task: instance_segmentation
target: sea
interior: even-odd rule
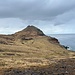
[[[61,45],[64,45],[69,47],[69,50],[75,51],[75,34],[49,34],[48,36],[54,37],[58,39]]]

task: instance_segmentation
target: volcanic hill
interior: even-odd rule
[[[60,67],[55,68],[54,64],[56,65],[57,63],[61,65],[58,66],[61,66],[62,60],[62,59],[66,61],[66,62],[69,61],[68,64],[68,66],[70,61],[75,61],[74,58],[75,60],[75,52],[69,51],[64,48],[59,42],[58,39],[48,36],[45,35],[41,30],[34,26],[27,26],[26,28],[21,31],[14,33],[16,34],[6,35],[0,35],[0,75],[56,75],[60,74],[61,75],[61,71],[60,73],[58,73],[54,71],[54,72],[53,74],[53,69],[56,69]],[[46,66],[48,66],[48,64],[51,68],[53,67],[52,71],[48,74],[44,73],[46,72],[48,73],[49,69],[50,71],[51,69]],[[44,72],[43,74],[42,72],[43,70]],[[69,71],[68,69],[66,72]],[[50,66],[50,65],[54,65],[52,66]],[[37,68],[38,66],[38,70]],[[73,68],[72,70],[74,70]],[[65,75],[64,73],[63,75]],[[71,63],[70,64],[71,66]]]

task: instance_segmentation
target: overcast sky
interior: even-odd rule
[[[34,25],[42,30],[44,30],[42,31],[46,34],[59,34],[64,33],[62,34],[71,33],[75,33],[75,0],[0,0],[0,34],[8,34],[13,33],[20,30],[24,29],[27,25]]]

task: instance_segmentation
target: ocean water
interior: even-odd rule
[[[61,45],[69,46],[69,49],[75,51],[75,34],[49,34],[49,36],[54,37],[58,39]]]

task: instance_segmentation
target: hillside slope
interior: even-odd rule
[[[0,74],[2,75],[2,73],[6,73],[6,69],[7,70],[11,68],[12,69],[20,67],[18,68],[24,68],[37,67],[41,67],[57,63],[58,61],[62,59],[75,58],[75,52],[69,51],[67,50],[63,47],[62,47],[57,39],[49,36],[47,36],[39,29],[33,26],[29,26],[23,30],[11,35],[0,35]],[[6,75],[10,75],[10,71],[11,73],[11,69],[9,72],[8,72],[9,74],[3,74]],[[29,74],[19,74],[22,75],[31,75]],[[15,75],[17,74],[12,74],[11,75]]]

